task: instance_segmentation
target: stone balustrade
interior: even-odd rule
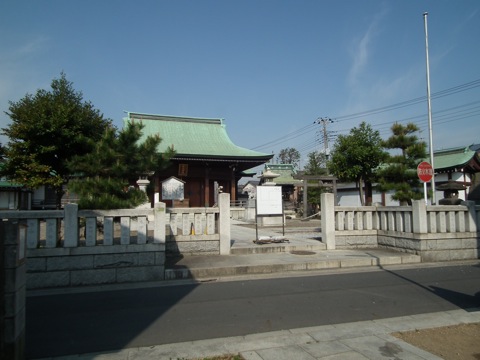
[[[480,222],[480,207],[471,202],[465,202],[461,205],[444,205],[426,206],[425,201],[414,201],[412,206],[388,206],[342,207],[334,206],[332,194],[322,194],[322,241],[327,244],[327,249],[360,247],[364,248],[373,247],[386,247],[423,256],[421,261],[438,261],[451,260],[478,259],[480,244],[478,229]]]
[[[230,254],[230,217],[229,194],[220,194],[218,208],[192,208],[166,209],[164,203],[157,203],[153,209],[79,210],[77,204],[66,204],[64,210],[38,211],[0,211],[2,219],[8,219],[22,225],[26,229],[25,244],[27,252],[27,289],[90,285],[100,284],[163,280],[165,276],[165,263],[167,247],[183,254],[194,253]]]

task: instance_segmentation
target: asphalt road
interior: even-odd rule
[[[203,339],[251,334],[277,330],[367,320],[450,310],[461,308],[466,309],[480,307],[480,264],[457,266],[400,269],[337,274],[178,285],[72,294],[32,296],[27,297],[26,329],[28,358],[36,358],[102,351]]]

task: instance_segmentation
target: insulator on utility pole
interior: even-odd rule
[[[318,124],[322,125],[323,140],[324,146],[324,152],[327,159],[328,159],[329,154],[328,137],[327,125],[330,123],[333,123],[333,120],[329,118],[319,118],[313,122],[316,124]]]

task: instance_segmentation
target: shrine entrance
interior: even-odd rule
[[[303,184],[301,185],[303,188],[303,218],[306,218],[308,213],[308,198],[307,196],[309,187],[313,187],[317,188],[319,187],[328,188],[330,192],[334,194],[335,204],[336,206],[337,202],[337,178],[333,176],[309,175],[299,175],[294,177],[294,178],[302,180]]]

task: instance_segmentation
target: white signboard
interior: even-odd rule
[[[257,197],[256,201],[257,207],[257,215],[283,215],[282,192],[282,188],[279,186],[257,186]]]
[[[184,198],[184,182],[173,177],[172,177],[162,182],[162,199],[165,200],[183,200]]]

